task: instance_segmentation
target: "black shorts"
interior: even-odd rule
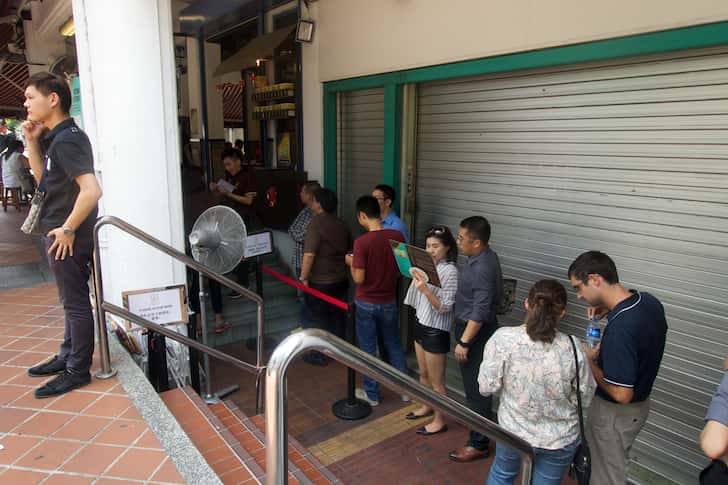
[[[417,319],[414,329],[414,340],[427,352],[437,354],[447,354],[450,350],[450,333],[448,332],[431,327],[423,325]]]

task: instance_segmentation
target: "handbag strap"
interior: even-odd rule
[[[43,157],[43,169],[40,180],[37,187],[37,191],[41,193],[45,194],[45,188],[46,176],[48,160],[50,158],[51,152],[55,146],[58,137],[63,131],[57,133],[46,150],[44,150]],[[71,126],[75,126],[75,122],[74,124]],[[68,129],[69,127],[63,130]]]
[[[576,382],[577,392],[578,414],[579,419],[580,433],[582,441],[585,441],[585,437],[583,413],[581,394],[580,390],[579,367],[578,353],[577,352],[575,343],[572,335],[569,335],[569,339],[573,350],[576,366]]]

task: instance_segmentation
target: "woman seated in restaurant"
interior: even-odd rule
[[[597,387],[578,340],[575,345],[578,356],[577,367],[570,337],[557,329],[566,312],[567,294],[563,286],[555,280],[540,280],[531,288],[525,302],[526,322],[520,326],[499,328],[486,344],[478,380],[481,394],[500,394],[498,420],[500,425],[530,443],[535,449],[533,484],[560,484],[580,442],[579,419],[577,401],[576,375],[578,371],[583,408],[587,409]],[[487,481],[488,485],[512,484],[518,475],[521,461],[518,452],[498,442],[496,446],[496,456]]]

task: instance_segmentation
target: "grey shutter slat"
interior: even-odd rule
[[[340,214],[355,234],[359,231],[354,212],[355,201],[361,195],[370,194],[374,186],[381,183],[383,172],[384,144],[384,89],[378,89],[343,92],[340,98],[338,127],[339,133],[339,165],[340,169],[338,190],[341,209]]]
[[[586,249],[602,249],[615,259],[624,285],[653,293],[665,304],[670,329],[663,364],[653,392],[653,411],[633,450],[633,461],[678,483],[693,483],[706,461],[697,443],[706,407],[721,378],[722,360],[728,353],[728,300],[728,133],[728,47],[686,51],[648,57],[485,76],[419,85],[418,110],[415,240],[422,245],[422,234],[431,224],[446,224],[455,230],[459,221],[468,215],[485,214],[493,226],[492,246],[499,253],[505,276],[518,279],[517,301],[522,301],[531,285],[541,278],[558,278],[568,287],[565,274],[573,258]],[[585,307],[572,292],[563,330],[583,336]],[[502,324],[519,324],[524,317],[524,310],[517,304]]]

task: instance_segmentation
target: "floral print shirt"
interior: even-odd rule
[[[579,436],[579,429],[576,390],[576,367],[573,350],[568,336],[559,332],[552,343],[533,342],[527,334],[525,326],[499,328],[486,344],[478,378],[480,392],[484,395],[500,393],[498,420],[500,425],[527,441],[534,447],[552,450],[563,448],[575,442]],[[596,384],[579,341],[575,340],[579,362],[579,375],[583,410],[587,409],[595,392]]]

